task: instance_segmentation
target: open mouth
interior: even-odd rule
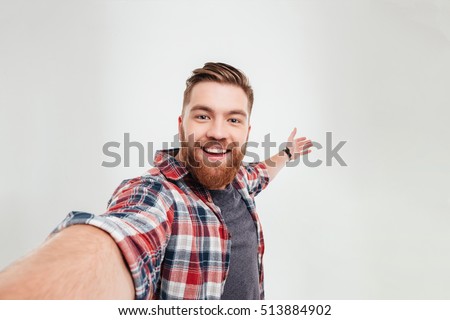
[[[231,150],[218,148],[214,148],[202,147],[202,151],[209,156],[218,157],[222,157],[226,155],[227,153],[231,152]]]

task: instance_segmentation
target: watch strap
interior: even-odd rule
[[[283,151],[288,155],[289,159],[289,161],[292,160],[292,155],[289,149],[287,148],[286,148],[281,151]]]

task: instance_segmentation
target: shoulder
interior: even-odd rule
[[[243,179],[247,181],[255,179],[259,176],[261,175],[265,176],[267,175],[268,176],[266,163],[262,162],[254,162],[250,163],[242,163],[242,164],[239,169],[237,175],[238,178]]]
[[[152,168],[140,176],[123,180],[115,190],[108,204],[109,207],[114,206],[116,204],[125,202],[130,203],[136,203],[138,202],[144,205],[150,206],[154,206],[156,205],[165,207],[170,206],[173,201],[173,196],[172,194],[176,188],[173,183],[167,180],[163,174],[156,168]]]
[[[262,162],[254,162],[252,163],[244,163],[240,168],[237,174],[237,181],[240,187],[242,188],[246,187],[250,195],[256,195],[268,185],[269,181],[269,175],[266,164]]]

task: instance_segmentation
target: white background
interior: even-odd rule
[[[256,200],[266,239],[265,271],[267,299],[450,299],[450,231],[449,107],[450,103],[450,4],[446,1],[393,0],[379,1],[284,0],[276,1],[4,1],[0,1],[0,205],[0,269],[39,245],[70,210],[79,210],[102,214],[112,192],[121,181],[141,174],[146,168],[139,166],[135,152],[130,167],[104,168],[101,162],[111,160],[103,155],[102,146],[110,140],[122,143],[125,131],[140,143],[153,142],[156,150],[163,141],[172,141],[181,107],[184,84],[191,71],[209,61],[225,62],[240,68],[249,76],[255,91],[251,139],[260,143],[268,132],[273,141],[283,142],[295,125],[302,134],[325,145],[325,132],[333,132],[333,144],[348,141],[339,153],[348,166],[342,167],[335,160],[332,166],[286,168]],[[314,151],[310,159],[326,159],[323,149]]]

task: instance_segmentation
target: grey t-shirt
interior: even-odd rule
[[[241,196],[237,190],[229,184],[225,190],[210,190],[213,201],[220,209],[227,228],[231,236],[231,250],[229,270],[221,300],[260,300],[259,285],[259,276],[257,258],[257,251],[258,247],[256,226]]]

